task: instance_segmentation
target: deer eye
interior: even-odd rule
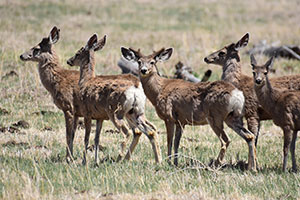
[[[225,52],[221,52],[223,51],[219,52],[218,56],[219,54],[219,57],[224,57],[225,56]]]
[[[40,49],[39,48],[35,48],[33,51],[33,56],[38,56],[40,53]]]
[[[137,61],[137,62],[139,66],[142,64],[140,60]]]
[[[152,60],[151,62],[150,60],[150,64],[153,65],[155,64],[155,61]]]

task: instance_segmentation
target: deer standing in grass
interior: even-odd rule
[[[288,153],[289,147],[291,152],[292,158],[292,170],[296,173],[297,169],[295,154],[295,148],[297,136],[297,133],[300,129],[300,91],[296,91],[277,88],[273,86],[268,77],[269,71],[273,63],[273,57],[269,60],[263,65],[258,65],[254,56],[251,54],[251,63],[253,71],[254,87],[260,105],[269,113],[272,118],[275,125],[279,126],[283,130],[284,136],[283,159],[283,171],[286,171],[287,165]]]
[[[168,155],[170,160],[172,151],[174,132],[176,126],[174,146],[175,152],[174,164],[178,165],[178,150],[183,129],[187,125],[202,125],[209,124],[221,142],[221,149],[217,158],[214,164],[217,166],[221,164],[225,155],[226,150],[230,143],[230,139],[224,131],[223,123],[225,122],[228,126],[240,135],[248,143],[249,149],[249,169],[256,170],[255,161],[255,156],[254,135],[243,127],[242,114],[244,107],[244,97],[241,91],[237,89],[230,83],[222,81],[193,83],[178,79],[170,79],[164,78],[158,75],[156,65],[158,61],[165,61],[169,59],[173,52],[172,48],[162,49],[147,56],[145,56],[139,51],[129,48],[121,47],[121,51],[124,58],[133,62],[138,62],[139,66],[139,75],[146,95],[155,108],[158,115],[165,123],[167,131],[167,135]]]
[[[85,47],[83,47],[77,51],[75,55],[68,60],[67,63],[72,66],[80,66],[80,76],[79,85],[80,89],[79,94],[79,106],[84,117],[85,129],[85,137],[84,141],[85,145],[85,151],[86,153],[88,145],[92,119],[97,119],[96,127],[95,146],[95,161],[97,164],[97,155],[99,140],[102,124],[104,120],[111,120],[117,129],[121,131],[126,137],[125,141],[122,145],[122,149],[120,154],[118,160],[122,159],[124,151],[130,135],[130,131],[125,120],[126,119],[130,127],[133,131],[134,136],[128,152],[125,157],[125,159],[129,159],[139,140],[141,133],[144,133],[149,139],[152,145],[152,146],[157,164],[161,161],[160,154],[160,150],[157,141],[156,128],[146,119],[144,110],[146,99],[142,86],[138,78],[130,74],[124,75],[101,75],[95,76],[94,68],[95,66],[95,51],[102,49],[106,42],[106,36],[99,40],[95,33],[88,41]],[[85,153],[83,163],[86,162]]]
[[[261,120],[270,120],[271,116],[263,109],[259,103],[253,88],[254,87],[253,78],[244,74],[242,74],[240,61],[239,50],[247,46],[249,39],[249,33],[246,33],[238,42],[230,44],[224,47],[219,50],[212,53],[208,56],[204,58],[204,61],[209,64],[213,64],[222,66],[223,71],[221,79],[231,83],[239,89],[243,91],[245,98],[245,111],[244,115],[247,121],[248,129],[256,135],[256,140],[255,144],[257,145],[257,140],[259,135],[260,123]],[[284,88],[289,89],[300,90],[300,75],[292,75],[290,76],[284,76],[270,79],[270,82],[276,87]]]
[[[41,42],[19,56],[22,61],[31,61],[38,62],[38,69],[41,81],[43,85],[46,89],[51,95],[55,104],[58,108],[64,112],[66,128],[67,154],[67,159],[73,156],[73,144],[74,136],[71,129],[76,128],[78,119],[77,117],[73,124],[73,118],[74,112],[77,112],[75,116],[82,117],[81,113],[74,110],[73,102],[76,101],[76,93],[79,89],[78,85],[79,77],[79,71],[63,69],[59,63],[59,59],[55,51],[53,46],[59,39],[60,33],[59,35],[60,30],[54,26],[50,32],[49,37],[43,38]],[[71,126],[74,124],[74,127]]]

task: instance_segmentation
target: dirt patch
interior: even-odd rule
[[[16,127],[25,128],[23,129],[28,129],[30,126],[28,122],[24,120],[21,120],[13,124],[12,125],[12,126]]]

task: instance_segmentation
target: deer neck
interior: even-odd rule
[[[51,51],[50,55],[45,57],[42,61],[40,61],[38,65],[39,73],[41,81],[44,86],[48,91],[53,92],[55,89],[55,85],[56,85],[59,74],[59,71],[62,69],[60,63],[59,64],[59,59],[54,49],[51,49]]]
[[[155,107],[156,104],[156,101],[157,97],[160,93],[162,88],[164,78],[159,76],[157,73],[154,73],[146,77],[141,77],[140,75],[140,79],[145,93],[147,97]]]
[[[275,106],[276,108],[276,103],[279,97],[280,92],[276,89],[272,87],[268,78],[267,76],[266,78],[266,82],[264,85],[260,86],[258,86],[255,84],[254,88],[258,99],[260,103],[265,110],[270,113],[273,113]]]
[[[241,75],[241,66],[239,60],[240,59],[235,57],[227,60],[223,66],[222,80],[227,81],[231,83],[237,87],[239,86],[240,79]]]
[[[92,78],[95,77],[95,73],[94,71],[95,65],[95,61],[94,54],[92,53],[90,53],[90,55],[87,61],[83,63],[80,67],[80,75],[79,84],[83,84]]]

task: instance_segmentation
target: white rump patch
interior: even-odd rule
[[[126,111],[127,112],[133,108],[137,114],[143,114],[146,100],[146,97],[143,90],[141,83],[140,82],[138,88],[134,87],[136,86],[131,86],[130,88],[125,91],[126,100],[124,106],[124,108]]]
[[[231,96],[229,100],[228,110],[231,112],[233,111],[235,114],[240,116],[243,115],[244,106],[245,102],[245,98],[242,91],[238,90],[239,89],[235,89],[231,92]]]

